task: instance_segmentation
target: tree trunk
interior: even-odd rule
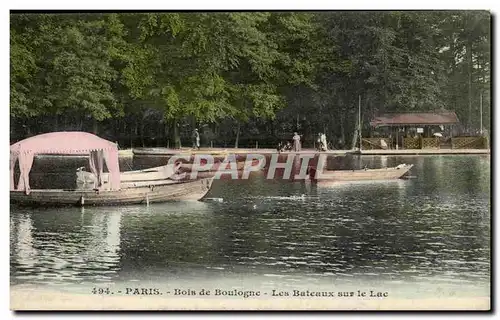
[[[237,131],[235,143],[235,148],[238,148],[240,132],[240,123],[238,120],[237,125]]]
[[[122,129],[121,127],[122,123],[121,118],[120,120],[119,118],[115,120],[115,125],[113,129],[114,137],[116,141],[118,144],[119,146],[121,143],[121,141],[120,141]]]
[[[94,117],[93,120],[93,132],[96,136],[98,133],[98,123],[96,119]]]
[[[472,88],[472,71],[473,67],[472,52],[472,40],[469,35],[467,40],[466,49],[467,64],[468,84],[468,129],[470,133],[470,131],[472,127],[472,101],[473,97]]]
[[[163,127],[161,123],[158,125],[156,137],[155,141],[156,139],[155,147],[160,147],[159,143],[162,141],[163,133]]]
[[[167,140],[166,143],[166,147],[169,147],[169,132],[170,134],[167,123],[165,120],[164,127],[164,131],[163,140]]]
[[[366,92],[365,101],[365,105],[364,109],[361,110],[361,122],[360,127],[361,131],[360,138],[361,140],[363,136],[363,127],[365,123],[365,121],[364,117],[368,114],[369,118],[371,113],[369,111],[371,107],[371,100],[370,102],[371,97],[369,91]],[[362,145],[362,141],[360,141],[360,148]],[[363,114],[363,110],[365,111]]]
[[[161,147],[165,138],[165,127],[163,123],[162,122],[159,126],[159,134],[157,143],[157,147]]]
[[[130,148],[133,148],[134,143],[133,142],[134,132],[134,128],[131,124],[130,129],[130,138],[129,136],[130,142]]]
[[[31,137],[32,135],[31,127],[31,123],[30,123],[29,119],[25,122],[26,124],[26,137]]]
[[[341,112],[337,112],[338,115],[339,113],[340,131],[340,136],[341,142],[339,147],[343,149],[345,149],[346,142],[345,125],[344,126],[345,120],[345,112],[343,109],[341,95],[339,94],[337,98],[337,104],[338,102],[337,110]]]
[[[138,135],[139,128],[139,124],[136,120],[134,123],[135,123],[133,136],[133,140],[135,143]]]
[[[357,113],[356,111],[356,122],[355,120],[356,125],[354,129],[354,135],[352,140],[351,149],[354,149],[358,143],[359,142],[360,148],[361,146],[361,141],[358,141],[359,140],[360,132],[362,124],[362,120],[360,116],[358,116],[359,109]],[[365,108],[368,100],[368,99],[365,99]]]
[[[353,132],[353,135],[351,145],[351,149],[355,149],[355,148],[357,144],[358,137],[358,133],[357,124],[356,127]]]
[[[340,137],[341,143],[340,141],[339,147],[343,149],[345,148],[345,133],[344,120],[344,116],[342,113],[340,116]]]
[[[356,111],[355,116],[356,121],[355,119],[353,134],[351,144],[351,149],[354,149],[356,147],[358,136],[358,118],[357,113]]]
[[[181,148],[181,142],[178,124],[178,120],[176,119],[175,119],[171,121],[172,125],[172,136],[173,146],[176,150],[177,149]]]
[[[144,132],[145,123],[144,119],[141,119],[140,133],[141,143],[142,147],[145,147]]]

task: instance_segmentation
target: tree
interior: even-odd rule
[[[181,137],[187,138],[193,126],[211,127],[224,142],[236,138],[235,146],[267,137],[265,143],[271,144],[299,129],[308,142],[320,130],[334,140],[358,142],[358,97],[362,100],[362,124],[381,112],[453,109],[470,130],[480,127],[479,102],[482,97],[484,123],[488,129],[490,114],[490,14],[484,11],[340,12],[242,12],[55,14],[11,14],[11,54],[10,109],[14,131],[21,136],[35,132],[59,130],[61,120],[62,127],[97,132],[119,140],[124,134],[128,144],[149,145],[148,137],[171,135],[172,146],[181,147]]]

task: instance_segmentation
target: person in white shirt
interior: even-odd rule
[[[294,132],[294,135],[292,139],[293,141],[293,151],[297,152],[301,151],[301,148],[300,137],[297,132]]]

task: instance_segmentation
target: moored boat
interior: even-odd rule
[[[169,179],[174,174],[183,166],[181,162],[170,165],[165,165],[146,169],[129,171],[121,172],[120,177],[121,185],[132,182],[155,181]],[[85,169],[82,167],[77,169],[77,184],[93,183],[96,178],[94,174],[90,172],[82,170]],[[105,184],[109,183],[109,173],[102,173],[101,175],[102,183]]]
[[[54,132],[31,137],[11,145],[10,156],[10,168],[11,172],[10,187],[10,201],[13,203],[33,205],[108,205],[145,203],[181,200],[199,200],[207,194],[211,187],[214,178],[204,178],[189,180],[181,180],[169,179],[179,166],[165,166],[160,170],[137,170],[133,172],[119,172],[118,151],[116,144],[85,132]],[[36,154],[59,154],[88,155],[91,172],[86,172],[92,176],[90,184],[85,183],[78,188],[70,190],[58,189],[31,189],[29,185],[29,173]],[[14,168],[17,161],[19,161],[20,178],[16,189],[14,181]],[[108,169],[108,173],[103,173],[104,163]]]
[[[400,179],[414,166],[411,164],[401,164],[395,167],[391,167],[375,169],[368,169],[368,168],[357,170],[324,170],[322,174],[316,178],[316,171],[313,167],[309,169],[309,178],[315,182],[329,182],[368,181],[387,180]]]
[[[122,172],[120,174],[120,180],[122,185],[130,186],[132,182],[157,181],[171,178],[175,173],[179,174],[186,173],[186,178],[190,178],[192,173],[196,166],[194,163],[184,163],[177,161],[173,164],[168,164],[161,166],[146,169]],[[213,177],[225,159],[222,161],[216,161],[208,170],[203,167],[207,164],[205,163],[201,163],[196,175],[197,178],[204,178]],[[83,167],[77,168],[77,184],[93,183],[96,180],[95,175],[90,172],[85,171]],[[236,171],[243,171],[247,162],[239,161],[236,164]],[[107,184],[109,181],[109,173],[101,173],[102,184]],[[254,160],[250,163],[253,166],[258,164],[258,160]]]
[[[158,183],[158,182],[167,179],[174,178],[174,174],[184,174],[185,179],[191,179],[195,176],[194,179],[205,178],[213,178],[225,159],[222,161],[216,161],[208,170],[203,167],[207,164],[202,162],[195,175],[192,174],[196,166],[194,163],[183,163],[178,161],[173,164],[169,164],[161,166],[146,169],[122,172],[120,174],[121,186],[126,187],[135,186],[143,184],[147,181]],[[76,173],[77,179],[77,185],[81,185],[94,183],[96,179],[95,175],[90,172],[84,170],[84,167],[78,168]],[[246,161],[236,161],[236,169],[239,175],[245,169]],[[101,176],[102,183],[105,185],[109,183],[109,173],[102,173]],[[258,160],[253,160],[251,163],[252,167],[258,164]],[[231,166],[227,165],[227,170],[229,170]]]
[[[23,205],[52,206],[70,205],[73,206],[91,206],[137,204],[146,204],[158,202],[176,201],[183,200],[200,200],[207,194],[211,187],[213,178],[203,178],[195,180],[165,180],[161,182],[153,183],[149,182],[135,182],[136,186],[125,187],[118,190],[100,190],[78,189],[73,190],[51,189],[32,189],[28,195],[23,191],[10,191],[10,202]]]

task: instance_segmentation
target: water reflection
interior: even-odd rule
[[[86,209],[83,213],[76,209],[64,210],[50,209],[39,212],[24,212],[13,215],[11,226],[11,236],[17,240],[11,243],[12,266],[14,266],[13,281],[26,280],[45,283],[57,283],[91,281],[108,281],[112,279],[119,267],[120,235],[121,214],[118,210],[110,211],[98,208],[96,209]]]
[[[17,228],[17,236],[14,245],[15,250],[18,257],[18,263],[23,265],[30,270],[36,264],[38,252],[33,246],[33,242],[32,231],[33,228],[31,219],[29,215],[22,215],[17,226],[16,226],[14,222],[11,224],[11,228]]]
[[[347,183],[324,188],[302,182],[267,180],[264,174],[254,174],[249,180],[215,181],[209,197],[222,198],[222,202],[185,202],[115,208],[60,209],[27,210],[13,207],[11,211],[11,278],[13,282],[31,283],[108,282],[141,281],[200,283],[210,281],[254,279],[253,285],[270,285],[295,286],[299,280],[306,283],[357,283],[361,281],[411,284],[427,282],[431,285],[455,283],[472,284],[484,290],[488,285],[490,271],[489,158],[451,156],[444,157],[361,157],[362,164],[373,168],[396,165],[403,162],[416,165],[411,172],[415,179],[370,183]],[[338,166],[335,158],[328,166]]]
[[[164,275],[167,268],[172,270],[186,268],[186,265],[195,267],[199,266],[210,265],[214,256],[210,253],[218,251],[213,241],[216,226],[213,222],[214,216],[209,203],[197,202],[185,202],[176,204],[168,203],[149,207],[146,212],[139,210],[130,211],[124,216],[122,236],[123,238],[121,255],[122,261],[121,270],[124,276],[130,272],[139,274],[144,271],[157,269]]]

